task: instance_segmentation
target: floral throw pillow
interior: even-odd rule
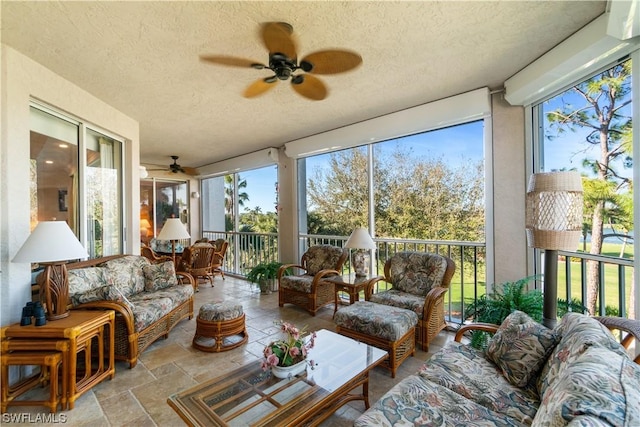
[[[164,289],[178,284],[175,269],[172,261],[166,261],[166,262],[155,264],[151,264],[144,266],[145,286],[145,291],[154,291]]]
[[[536,322],[525,313],[518,311],[513,311],[503,322],[496,333],[489,342],[486,351],[487,358],[495,363],[501,370],[506,379],[512,384],[518,387],[525,387],[538,372],[559,340],[558,335],[552,330]]]

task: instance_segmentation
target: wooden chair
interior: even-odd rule
[[[373,302],[413,310],[418,316],[418,324],[416,328],[416,346],[420,346],[424,351],[428,351],[429,344],[446,326],[444,315],[444,296],[450,285],[455,269],[455,264],[450,258],[436,254],[420,252],[398,252],[386,261],[384,269],[385,276],[376,278],[369,283],[366,293],[366,300]],[[377,288],[382,280],[392,285],[391,289],[376,293],[372,291]]]
[[[218,239],[213,244],[216,249],[212,261],[212,274],[214,278],[217,274],[221,276],[224,281],[225,278],[223,268],[224,260],[226,252],[228,248],[228,242],[223,239]],[[213,279],[212,281],[212,287],[213,285]]]
[[[198,284],[199,278],[203,278],[205,281],[209,280],[213,287],[213,282],[212,263],[215,251],[215,249],[213,245],[206,243],[199,243],[189,247],[186,255],[183,251],[181,268],[184,268],[184,271],[194,277],[196,284],[196,290],[198,290]]]
[[[347,253],[343,248],[327,245],[311,246],[301,258],[301,264],[286,264],[280,267],[277,277],[279,284],[279,306],[282,307],[286,303],[292,303],[305,309],[315,316],[317,310],[326,305],[335,303],[334,283],[322,280],[329,276],[341,274],[343,265],[347,257]],[[295,272],[301,270],[303,274],[295,275],[284,275],[285,271],[290,268]]]
[[[156,254],[151,248],[151,247],[145,245],[141,245],[141,255],[148,259],[153,263],[157,263],[161,262],[170,261],[172,260],[172,257],[168,256],[161,256]]]

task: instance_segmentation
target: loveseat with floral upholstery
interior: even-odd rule
[[[193,317],[193,297],[195,283],[193,277],[186,273],[176,272],[172,261],[162,261],[154,264],[143,256],[129,255],[117,255],[68,264],[69,296],[72,308],[112,310],[116,311],[115,330],[115,345],[114,352],[116,359],[127,361],[132,369],[136,365],[139,354],[147,347],[161,336],[166,338],[169,332],[181,319]]]
[[[609,329],[622,329],[640,339],[640,321],[627,320],[599,322],[600,318],[574,313],[566,314],[553,330],[545,328],[521,312],[513,312],[500,326],[483,324],[469,325],[460,329],[455,340],[433,355],[417,373],[404,379],[385,394],[353,424],[358,427],[367,426],[414,425],[463,426],[476,425],[515,426],[529,425],[544,426],[640,426],[640,356],[634,362]],[[484,350],[478,350],[461,343],[463,335],[468,329],[478,329],[495,333]],[[634,339],[622,339],[628,346]]]

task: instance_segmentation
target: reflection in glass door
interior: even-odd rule
[[[162,180],[153,178],[149,179],[141,180],[140,185],[141,204],[140,207],[140,216],[141,244],[150,245],[153,238],[158,235],[167,219],[172,218],[180,218],[188,230],[190,230],[190,223],[188,191],[188,185],[187,181],[182,181]],[[179,242],[183,245],[188,245],[189,241]]]

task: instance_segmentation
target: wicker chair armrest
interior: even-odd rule
[[[492,324],[488,323],[477,322],[475,323],[467,324],[460,327],[456,333],[454,340],[457,342],[461,342],[462,337],[466,332],[471,331],[478,330],[490,333],[494,333],[498,331],[499,325]]]
[[[191,285],[194,289],[195,292],[197,290],[195,278],[190,274],[186,272],[179,271],[175,273],[178,280],[178,284],[185,285]]]
[[[425,303],[423,307],[423,319],[428,319],[428,314],[432,312],[433,307],[437,304],[439,300],[443,298],[446,293],[448,289],[443,287],[435,287],[430,290],[427,294],[425,298]]]
[[[367,287],[365,289],[365,300],[369,301],[370,298],[373,293],[374,288],[380,281],[384,281],[388,283],[391,283],[384,277],[386,276],[378,276],[374,278],[373,278],[367,283]]]
[[[336,270],[334,269],[323,269],[314,275],[313,284],[314,288],[323,278],[337,275],[341,274]]]
[[[620,342],[625,348],[629,348],[634,339],[640,343],[640,320],[624,318],[620,317],[597,316],[593,317],[610,330],[614,331],[617,330],[626,333]],[[640,353],[635,357],[634,362],[640,364]]]
[[[117,313],[120,313],[125,322],[128,335],[135,333],[134,315],[130,307],[126,303],[118,301],[108,301],[97,301],[80,304],[74,307],[74,309],[90,309],[113,310]]]
[[[290,268],[296,268],[302,270],[306,272],[306,270],[302,265],[296,264],[284,264],[278,268],[277,277],[278,281],[280,281],[280,279],[284,274],[285,271]]]

